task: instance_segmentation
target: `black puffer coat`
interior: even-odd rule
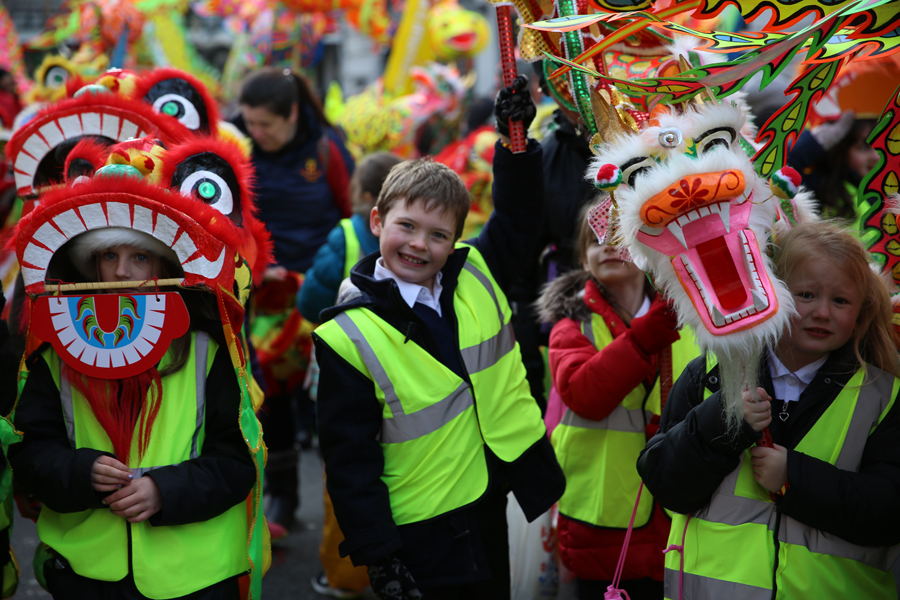
[[[858,368],[851,344],[833,352],[791,410],[787,422],[777,418],[778,406],[773,407],[773,419],[770,429],[774,443],[788,448],[787,468],[789,487],[783,497],[777,496],[777,511],[807,525],[838,536],[851,543],[866,546],[886,546],[900,543],[900,409],[895,397],[891,410],[868,438],[858,472],[845,471],[794,449],[838,395]],[[718,367],[707,373],[702,356],[691,363],[673,387],[662,416],[660,431],[648,443],[638,459],[638,469],[648,489],[664,507],[680,513],[691,513],[705,506],[724,477],[736,468],[741,454],[761,437],[746,424],[736,439],[728,437],[718,393]],[[773,388],[765,359],[760,367],[760,383],[774,399]],[[703,401],[704,388],[715,393]]]

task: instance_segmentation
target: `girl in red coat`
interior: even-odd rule
[[[677,331],[677,316],[633,263],[623,260],[618,247],[601,245],[584,218],[576,251],[583,270],[566,273],[547,287],[538,303],[543,321],[555,323],[550,337],[549,360],[553,382],[568,410],[551,438],[567,480],[567,489],[559,504],[559,550],[562,563],[577,576],[578,599],[600,599],[611,583],[640,486],[635,460],[649,437],[655,432],[661,411],[660,379],[670,384],[685,365],[699,353],[689,333]],[[670,519],[644,490],[635,518],[635,527],[619,587],[627,591],[632,600],[663,598],[663,550],[667,541]]]

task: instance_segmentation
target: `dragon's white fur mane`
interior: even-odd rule
[[[773,344],[788,326],[795,311],[793,300],[785,285],[773,275],[770,254],[772,237],[780,228],[789,226],[778,198],[774,196],[767,181],[758,176],[740,142],[740,131],[746,127],[747,113],[741,102],[708,103],[654,115],[651,126],[638,133],[620,136],[603,147],[591,163],[585,176],[592,181],[602,165],[613,164],[620,168],[624,182],[613,192],[618,205],[617,242],[626,246],[637,267],[652,274],[656,285],[674,302],[681,324],[692,327],[702,351],[715,353],[722,371],[723,394],[732,431],[736,432],[741,418],[741,390],[756,388],[755,366],[767,344]],[[699,271],[706,268],[695,248],[712,236],[721,238],[719,248],[730,248],[735,272],[745,267],[750,278],[762,266],[770,282],[765,295],[769,308],[754,314],[753,300],[764,295],[762,284],[748,298],[750,314],[736,313],[720,329],[715,321],[728,311],[710,305],[729,306],[712,293],[716,273],[709,276],[704,285],[684,285],[688,271],[677,272],[683,260]],[[669,201],[685,183],[697,180],[697,176],[739,171],[745,180],[744,191],[728,200],[720,194],[717,202],[688,200],[686,206],[657,228],[650,227],[642,210],[645,205]],[[756,259],[740,259],[742,242],[749,248],[746,233],[737,234],[735,213],[745,214],[750,201],[747,223],[739,225],[741,231],[751,230],[759,249]],[[810,194],[802,190],[793,200],[795,215],[802,221],[816,219]],[[675,130],[681,134],[683,142],[672,149],[661,142],[661,134]],[[681,236],[683,246],[669,232],[674,230]]]

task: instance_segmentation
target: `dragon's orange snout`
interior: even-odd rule
[[[647,200],[641,207],[640,215],[643,222],[652,228],[664,228],[680,215],[726,199],[730,199],[742,195],[746,186],[744,174],[736,170],[728,170],[718,172],[689,175],[681,178]]]

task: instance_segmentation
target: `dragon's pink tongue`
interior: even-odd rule
[[[695,247],[698,253],[709,281],[723,311],[732,311],[746,302],[747,292],[742,283],[723,235],[699,244]]]

